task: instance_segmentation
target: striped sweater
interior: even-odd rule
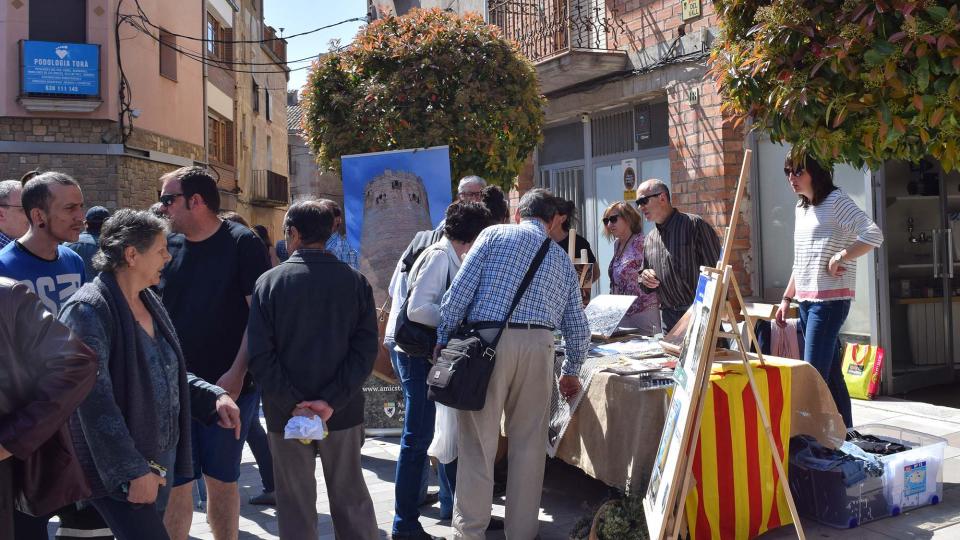
[[[835,189],[818,205],[805,208],[798,205],[796,209],[794,261],[793,272],[796,289],[795,297],[797,301],[851,300],[855,297],[856,277],[856,262],[848,262],[843,264],[847,271],[840,277],[831,276],[828,271],[828,263],[835,254],[857,241],[876,247],[881,245],[884,238],[880,229],[841,189]]]

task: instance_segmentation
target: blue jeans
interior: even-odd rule
[[[457,460],[454,460],[448,464],[439,464],[438,470],[440,509],[440,519],[451,519],[453,511],[454,497],[456,485],[457,465]]]
[[[842,374],[839,336],[840,330],[848,315],[851,303],[850,299],[819,302],[799,302],[800,325],[805,339],[803,355],[804,360],[816,368],[826,382],[846,426],[852,428],[852,407],[848,391]]]
[[[397,356],[397,372],[403,388],[405,401],[405,413],[400,452],[397,464],[395,486],[395,518],[393,524],[393,534],[413,534],[422,530],[419,520],[420,493],[424,474],[427,469],[427,450],[433,438],[435,421],[435,404],[427,398],[426,378],[430,365],[427,358],[415,358],[398,351]]]

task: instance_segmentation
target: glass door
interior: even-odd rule
[[[955,341],[960,333],[960,283],[956,277],[960,256],[955,245],[958,221],[951,220],[960,210],[960,174],[944,172],[936,160],[928,158],[917,164],[891,160],[884,165],[886,199],[885,242],[889,280],[889,343],[888,360],[892,365],[892,392],[899,393],[937,384],[952,383],[955,368],[960,365],[960,349]]]

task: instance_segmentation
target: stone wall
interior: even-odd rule
[[[119,142],[119,135],[116,128],[116,122],[104,120],[13,117],[0,117],[0,141],[31,142],[53,142],[98,144]]]

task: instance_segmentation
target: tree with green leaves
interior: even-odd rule
[[[725,111],[753,120],[752,128],[768,132],[773,141],[793,144],[796,152],[808,152],[823,163],[843,162],[875,168],[889,158],[916,162],[928,154],[938,158],[946,171],[960,169],[960,44],[960,19],[957,2],[920,0],[714,0],[723,32],[712,53],[712,71],[720,86]]]
[[[463,175],[476,174],[508,190],[541,136],[544,100],[539,93],[534,68],[521,54],[515,44],[502,37],[496,27],[486,24],[478,15],[459,16],[436,9],[414,10],[401,17],[390,16],[366,26],[349,48],[325,56],[313,66],[304,89],[304,126],[308,142],[322,165],[339,171],[341,156],[369,152],[449,145],[453,183]]]

